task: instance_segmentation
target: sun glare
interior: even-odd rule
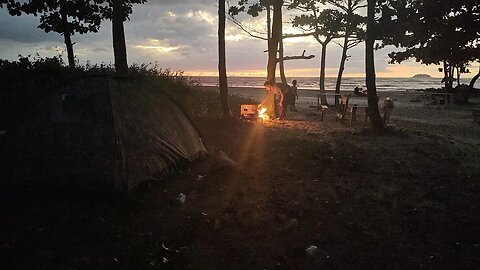
[[[163,41],[154,39],[151,39],[146,42],[148,44],[136,45],[133,47],[138,48],[146,50],[155,50],[159,52],[170,52],[175,51],[181,48],[181,46],[170,46],[167,41]]]

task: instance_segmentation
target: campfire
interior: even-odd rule
[[[259,106],[261,105],[251,104],[243,104],[245,105],[241,105],[241,111],[240,115],[242,119],[259,121],[264,121],[269,119],[269,117],[267,113],[267,109],[264,107]]]
[[[262,108],[257,110],[258,114],[258,117],[265,121],[265,120],[269,120],[269,117],[267,113],[266,115],[267,110],[266,108]]]

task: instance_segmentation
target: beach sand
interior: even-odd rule
[[[440,105],[429,105],[424,103],[423,97],[426,92],[411,91],[413,92],[402,91],[404,92],[378,92],[380,113],[383,114],[381,109],[384,99],[388,97],[394,101],[394,109],[391,116],[389,125],[396,128],[406,128],[414,130],[422,130],[436,134],[446,134],[453,136],[471,136],[478,133],[478,129],[474,128],[472,120],[472,108],[480,107],[480,96],[470,97],[471,105],[454,105],[450,106]],[[357,119],[352,128],[347,125],[340,126],[335,123],[336,112],[333,105],[326,113],[326,118],[324,122],[319,121],[319,112],[312,107],[317,105],[317,95],[318,91],[299,89],[299,98],[296,102],[297,112],[287,111],[287,121],[271,121],[267,124],[275,123],[275,125],[289,126],[296,129],[304,129],[308,132],[315,130],[320,131],[342,129],[355,129],[367,127],[369,124],[364,122],[364,111],[359,109]],[[263,99],[265,92],[264,88],[232,87],[229,90],[229,94],[253,99],[259,103]],[[342,91],[342,94],[351,94],[349,105],[367,106],[367,98],[353,95],[353,91]],[[240,108],[231,108],[235,116],[238,115]],[[203,87],[210,91],[218,91],[216,87]],[[334,104],[334,99],[328,96],[327,100],[330,104]],[[333,93],[333,91],[327,91],[327,93]]]

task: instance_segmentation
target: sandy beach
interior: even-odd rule
[[[454,136],[471,135],[480,132],[480,129],[475,129],[472,121],[472,108],[479,107],[480,101],[480,96],[475,96],[470,98],[471,105],[432,105],[426,104],[423,98],[425,92],[415,91],[378,92],[380,109],[384,99],[388,97],[394,101],[395,108],[391,116],[389,125],[398,128],[411,128],[417,130],[422,130],[426,129],[430,132],[441,134],[451,134]],[[295,128],[299,128],[299,126],[310,126],[307,130],[312,128],[317,125],[330,125],[329,129],[346,128],[351,127],[338,127],[338,125],[331,126],[335,121],[335,109],[332,105],[326,115],[325,122],[319,122],[319,112],[311,107],[317,105],[317,95],[318,91],[299,89],[299,98],[296,103],[298,112],[287,112],[287,119],[284,123],[279,122],[279,125],[292,125],[288,120],[296,120]],[[266,92],[261,88],[233,87],[229,89],[229,94],[252,99],[259,103],[263,98]],[[367,98],[353,95],[353,91],[342,91],[342,93],[351,95],[349,105],[367,106]],[[363,128],[369,124],[363,121],[363,111],[359,110],[359,120],[355,122],[352,128]],[[209,91],[218,91],[217,87],[203,87]],[[327,100],[330,104],[334,104],[334,99],[328,96]],[[231,108],[235,115],[239,112],[239,108]],[[303,122],[296,121],[301,119]],[[333,93],[331,90],[327,93]]]

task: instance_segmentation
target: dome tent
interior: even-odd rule
[[[42,100],[34,110],[28,122],[9,134],[10,142],[8,146],[12,164],[12,178],[29,181],[52,182],[69,185],[76,184],[93,188],[110,188],[114,190],[129,190],[146,180],[159,178],[163,176],[182,161],[192,161],[200,157],[205,151],[200,135],[192,122],[175,101],[160,89],[141,79],[129,77],[106,77],[83,77],[70,82],[61,87],[55,92]]]

